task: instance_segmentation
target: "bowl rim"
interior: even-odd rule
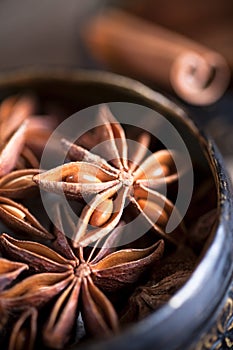
[[[110,88],[121,88],[135,96],[141,96],[153,106],[157,110],[162,110],[165,108],[176,118],[180,119],[185,123],[192,133],[199,137],[200,142],[203,146],[213,173],[216,176],[215,181],[217,188],[220,213],[218,225],[216,229],[216,233],[205,254],[200,261],[188,281],[175,294],[166,304],[153,313],[142,320],[125,329],[121,333],[106,341],[97,342],[94,346],[96,348],[107,349],[111,346],[112,350],[121,346],[130,341],[133,337],[136,348],[140,349],[141,339],[147,337],[148,344],[156,341],[161,342],[162,330],[162,325],[169,328],[172,319],[174,324],[174,314],[182,319],[185,325],[188,321],[193,323],[192,331],[195,331],[197,327],[203,326],[210,314],[213,314],[217,310],[229,287],[231,276],[233,269],[233,258],[230,252],[232,241],[232,223],[233,219],[231,187],[230,182],[225,169],[222,158],[214,142],[198,129],[194,122],[187,114],[185,110],[160,93],[153,90],[142,83],[130,78],[109,72],[74,69],[30,67],[26,69],[19,69],[9,72],[4,72],[0,74],[0,90],[19,86],[23,83],[30,83],[30,81],[44,82],[47,80],[55,82],[67,82],[75,84],[95,84],[106,85]],[[194,303],[197,308],[197,315],[188,316],[187,307],[189,311],[190,301]],[[212,291],[212,301],[208,307],[206,314],[202,313],[207,304],[210,291]],[[188,340],[188,335],[183,335],[180,340],[182,344]],[[161,336],[155,337],[155,329],[161,330]],[[94,344],[87,344],[83,347],[92,349]],[[180,335],[180,330],[175,331],[173,328],[173,334]],[[214,273],[216,277],[215,282],[212,277]],[[78,348],[82,349],[81,343]],[[221,288],[216,288],[220,284]],[[226,272],[226,264],[228,268]]]

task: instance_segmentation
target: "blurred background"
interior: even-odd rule
[[[0,0],[0,75],[20,69],[43,67],[75,69],[79,68],[92,69],[99,69],[117,72],[137,79],[162,92],[186,108],[194,120],[214,138],[225,158],[228,168],[233,176],[233,99],[232,82],[233,60],[233,7],[232,0],[173,0],[130,0],[118,1],[96,0],[36,0]],[[207,82],[200,82],[205,85],[213,82],[220,75],[221,79],[217,86],[223,90],[219,97],[209,103],[202,103],[202,93],[199,94],[194,103],[173,88],[167,78],[175,57],[190,50],[195,53],[201,54],[213,66],[209,53],[216,52],[219,56],[214,57],[220,67],[218,72],[212,70]],[[195,67],[187,73],[201,80],[206,71],[205,66],[199,75]],[[225,78],[226,72],[222,67],[222,61],[217,61],[220,56],[229,67],[228,78]],[[221,85],[222,77],[226,80],[226,84]]]

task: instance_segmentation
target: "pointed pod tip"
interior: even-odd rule
[[[163,254],[164,254],[165,244],[165,243],[163,239],[162,239],[157,242],[158,246],[156,247],[160,250],[161,258]]]
[[[41,180],[40,174],[37,174],[33,176],[32,179],[36,184],[38,184],[42,181]]]

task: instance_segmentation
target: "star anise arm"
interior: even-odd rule
[[[128,158],[129,167],[129,170],[132,172],[139,166],[142,160],[145,156],[148,150],[150,142],[150,135],[146,133],[142,133],[139,137],[136,142],[136,145],[134,142],[133,145],[132,145],[134,149],[131,155],[130,153]],[[130,152],[130,148],[129,151]]]
[[[28,117],[34,113],[36,105],[35,97],[27,95],[23,96],[12,96],[6,99],[1,103],[0,108],[0,137],[2,141],[6,141],[20,126]]]
[[[7,121],[15,105],[18,98],[18,96],[16,95],[5,98],[1,103],[0,106],[0,125],[1,125],[6,121]],[[1,127],[0,129],[1,131]]]
[[[161,150],[152,154],[148,157],[145,160],[140,166],[134,173],[134,179],[136,183],[142,183],[148,187],[157,189],[160,184],[164,185],[178,180],[178,177],[182,174],[178,174],[175,164],[176,160],[179,156],[177,152],[169,150]]]
[[[64,151],[66,151],[68,158],[72,161],[81,161],[94,164],[108,171],[110,171],[114,173],[114,174],[118,174],[119,171],[108,163],[107,162],[106,160],[96,154],[92,153],[86,149],[80,146],[70,142],[66,139],[62,139],[61,141]]]
[[[36,106],[35,99],[31,96],[24,96],[20,97],[14,96],[3,101],[0,107],[0,145],[2,149],[0,160],[0,176],[2,176],[14,168],[19,169],[23,169],[27,167],[38,168],[39,166],[39,162],[34,154],[25,144],[27,137],[31,114],[33,114]]]
[[[164,242],[165,241],[161,240],[156,243],[148,248],[140,249],[124,249],[113,253],[107,256],[95,264],[92,265],[93,279],[96,285],[100,287],[102,291],[110,292],[115,291],[128,285],[134,283],[138,280],[140,276],[149,266],[157,261],[162,257],[164,250]]]
[[[45,326],[43,330],[43,337],[45,345],[52,348],[59,349],[63,349],[69,340],[77,318],[79,297],[81,285],[81,279],[75,278],[70,284],[63,292],[57,300],[54,305],[52,309],[51,313]]]
[[[49,192],[60,193],[64,193],[69,196],[77,198],[81,198],[86,195],[92,195],[100,192],[107,189],[112,186],[118,183],[118,181],[114,175],[99,167],[93,164],[82,162],[72,162],[42,173],[33,177],[33,180],[38,184],[40,188]]]
[[[0,291],[2,291],[4,289],[13,281],[24,271],[28,269],[28,265],[24,264],[25,263],[20,263],[12,261],[2,258],[0,258]]]
[[[18,158],[23,148],[25,140],[25,134],[27,126],[27,121],[25,121],[17,130],[11,137],[3,147],[0,153],[0,177],[4,176],[5,175],[11,171],[15,166]]]
[[[91,256],[92,253],[92,256],[95,250],[95,246],[93,247],[93,251],[89,256],[88,260],[91,260],[91,263],[94,264],[96,263],[116,250],[116,249],[119,245],[120,240],[122,236],[124,229],[125,222],[124,221],[120,221],[116,227],[112,231],[108,236],[103,238],[102,240],[98,241],[97,248],[98,246],[99,250],[93,259]]]
[[[163,238],[170,241],[176,245],[183,240],[186,230],[184,223],[175,205],[165,196],[156,191],[150,189],[140,184],[140,186],[135,189],[134,193],[134,197],[131,197],[131,201],[142,215],[146,221],[150,223],[151,227],[154,227],[156,232]],[[174,228],[174,232],[170,234],[166,234],[166,227],[171,216],[173,215]]]
[[[20,170],[20,169],[31,168],[38,169],[40,165],[38,160],[36,156],[30,148],[25,145],[24,146],[16,163],[15,169],[16,168]]]
[[[63,219],[64,219],[61,214],[61,205],[57,204],[54,209],[54,217],[55,227],[54,234],[55,238],[52,243],[52,245],[55,249],[57,253],[58,252],[70,260],[75,260],[76,257],[70,245],[64,232]],[[96,248],[99,249],[98,253],[94,255],[95,257],[91,260],[96,262],[98,261],[112,252],[113,252],[118,245],[124,227],[124,223],[122,220],[117,226],[117,227],[110,232],[107,237],[103,237],[103,239],[98,240],[94,246],[92,250],[91,257],[89,256],[88,260],[90,260],[92,256],[96,252]],[[66,220],[69,215],[69,213],[66,213]],[[101,247],[101,249],[98,248]]]
[[[75,248],[79,245],[86,246],[106,236],[109,232],[115,228],[121,219],[125,203],[126,197],[128,193],[129,189],[127,187],[123,187],[120,183],[118,185],[107,190],[96,196],[83,210],[80,217],[78,224],[77,230],[72,239],[73,239],[74,243],[73,244]],[[94,226],[95,228],[88,231],[88,225]],[[115,199],[111,198],[118,192],[119,191]]]
[[[36,153],[36,156],[41,157],[42,153],[47,142],[53,131],[57,126],[58,124],[57,117],[53,115],[54,116],[50,116],[44,115],[42,116],[32,116],[29,120],[28,127],[26,132],[25,141],[27,147],[32,150],[35,155]]]
[[[102,124],[99,128],[102,130],[98,133],[99,137],[98,142],[99,144],[103,143],[102,152],[104,152],[104,156],[107,160],[111,161],[114,166],[119,169],[123,169],[127,170],[128,168],[127,155],[128,157],[128,148],[126,140],[125,133],[123,129],[116,119],[115,119],[107,105],[102,105],[99,110],[99,112],[96,120]]]
[[[11,311],[16,310],[20,310],[25,307],[41,307],[66,288],[73,279],[73,275],[67,271],[63,273],[43,273],[30,276],[18,283],[12,287],[0,293],[0,309]]]
[[[11,172],[0,179],[0,196],[6,197],[14,199],[25,198],[34,194],[38,192],[38,187],[32,179],[34,175],[38,174],[40,172],[39,169],[25,169],[21,170],[16,170]]]
[[[88,277],[83,279],[82,288],[82,315],[84,322],[86,331],[90,334],[97,336],[104,335],[109,335],[118,331],[119,327],[118,322],[118,318],[116,312],[111,303],[106,297],[94,283],[90,277]]]
[[[25,310],[21,315],[13,327],[10,338],[9,343],[8,350],[32,350],[34,349],[37,331],[37,324],[38,312],[35,308],[31,307],[31,308]]]
[[[152,227],[156,225],[159,227],[164,228],[166,225],[169,218],[169,214],[171,213],[174,206],[165,196],[161,195],[157,192],[151,193],[153,191],[146,191],[141,188],[137,188],[134,193],[136,197],[131,197],[131,200],[137,208],[140,213],[150,222]]]
[[[63,222],[62,211],[62,207],[58,202],[58,204],[54,206],[54,213],[53,217],[55,225],[53,234],[55,238],[52,243],[52,247],[59,253],[69,261],[76,260],[76,257],[66,237]],[[73,232],[74,228],[72,219],[70,218],[70,214],[69,212],[65,212],[66,220],[66,224],[71,224],[71,231]],[[71,219],[71,223],[68,221]]]
[[[26,207],[8,198],[4,197],[0,197],[0,217],[3,222],[8,226],[14,230],[22,234],[33,235],[31,236],[38,237],[48,239],[53,239],[53,235],[46,230],[39,222],[29,211]]]
[[[66,259],[52,249],[44,245],[37,242],[17,240],[6,234],[2,234],[0,237],[0,246],[3,252],[8,256],[18,261],[21,261],[28,264],[30,268],[37,272],[68,272],[72,271],[72,267],[75,263],[71,260]]]

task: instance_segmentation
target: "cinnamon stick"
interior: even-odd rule
[[[221,55],[194,41],[181,35],[157,25],[151,23],[122,11],[113,9],[97,17],[91,19],[84,29],[84,38],[87,46],[95,57],[117,72],[152,81],[161,86],[175,91],[177,95],[187,102],[198,105],[205,105],[213,103],[220,98],[228,86],[230,75],[230,71],[225,60]]]

